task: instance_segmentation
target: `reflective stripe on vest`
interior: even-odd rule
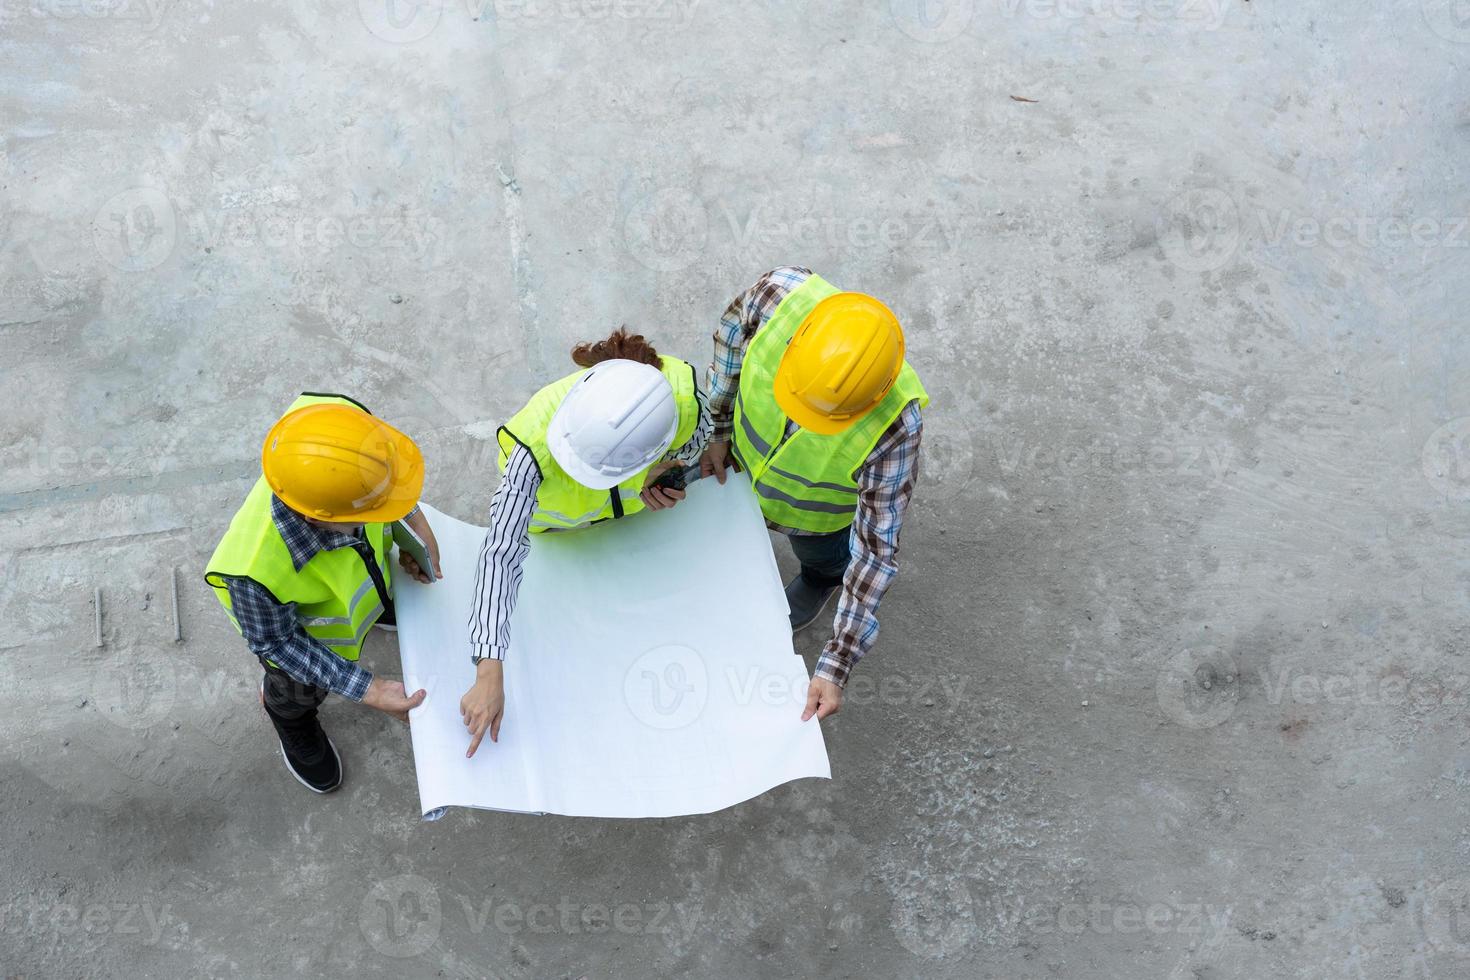
[[[538,503],[531,520],[532,530],[561,529],[569,529],[587,525],[603,518],[605,508],[611,504],[601,503],[592,510],[580,515],[568,515],[545,507],[540,503],[538,495]]]
[[[240,625],[233,612],[226,578],[249,578],[265,588],[282,604],[295,604],[297,619],[305,631],[344,659],[357,661],[367,632],[384,612],[384,603],[357,549],[347,547],[317,553],[298,573],[272,517],[272,491],[263,478],[255,484],[208,563],[205,576],[238,632]],[[387,589],[391,590],[391,536],[388,524],[366,524],[362,530]],[[320,402],[356,403],[337,396],[311,395],[300,398],[287,411]]]
[[[596,490],[583,486],[565,473],[550,452],[547,438],[550,422],[565,396],[586,371],[582,369],[540,389],[497,433],[500,471],[505,472],[510,453],[520,444],[534,456],[542,478],[530,527],[531,532],[573,529],[639,512],[644,508],[640,495],[649,466],[611,490]],[[684,445],[692,436],[698,424],[699,411],[694,370],[689,363],[673,357],[661,356],[661,371],[673,389],[679,423],[670,449]]]
[[[785,297],[763,327],[751,338],[743,359],[734,409],[733,451],[750,477],[764,516],[776,525],[819,533],[837,532],[850,525],[855,515],[859,491],[856,476],[881,437],[910,402],[926,407],[929,399],[914,370],[905,362],[894,385],[880,403],[839,434],[822,435],[799,428],[786,436],[788,421],[773,398],[775,373],[792,337],[816,303],[840,290],[814,274]]]

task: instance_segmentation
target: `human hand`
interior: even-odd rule
[[[684,464],[676,460],[666,460],[651,468],[645,478],[643,489],[640,492],[640,498],[649,510],[659,510],[673,507],[686,496],[685,491],[662,487],[655,487],[654,483],[666,472],[675,467],[683,467]]]
[[[423,540],[434,568],[435,579],[431,579],[412,557],[400,549],[399,556],[400,566],[418,581],[426,584],[443,577],[437,541],[429,524],[423,513],[420,511],[405,519],[405,523]]]
[[[729,446],[729,442],[710,442],[702,454],[700,460],[701,472],[703,476],[714,475],[720,484],[725,483]]]
[[[387,680],[375,676],[370,682],[361,703],[390,715],[405,723],[409,721],[408,712],[422,703],[426,696],[426,691],[421,689],[412,695],[407,694],[404,684],[400,681]]]
[[[843,690],[839,685],[820,677],[814,677],[810,682],[805,706],[802,716],[802,722],[810,720],[814,715],[819,720],[837,713],[840,709],[843,698]]]
[[[473,757],[487,730],[493,742],[497,742],[504,711],[503,664],[500,660],[486,659],[476,665],[477,680],[462,698],[460,706],[462,719],[471,736],[471,741],[466,754],[467,758]]]

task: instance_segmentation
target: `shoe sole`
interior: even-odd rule
[[[804,621],[797,624],[792,624],[792,632],[794,634],[806,628],[819,619],[831,601],[833,597],[839,590],[835,587],[830,589],[825,597],[810,617]]]
[[[314,786],[306,781],[295,771],[286,755],[283,744],[280,747],[281,755],[288,771],[300,784],[318,795],[323,795],[336,791],[342,784],[342,769],[340,757],[332,741],[329,736],[325,736],[329,746],[337,762],[339,773],[339,778],[337,783],[325,789]]]

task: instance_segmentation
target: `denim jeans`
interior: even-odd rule
[[[850,557],[851,528],[845,528],[840,531],[817,535],[787,535],[791,548],[801,567],[802,578],[812,587],[825,588],[841,585]]]

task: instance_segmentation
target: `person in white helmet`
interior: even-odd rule
[[[473,756],[486,733],[496,742],[504,712],[503,663],[509,643],[509,626],[532,533],[566,531],[674,505],[685,493],[651,485],[669,467],[697,463],[712,425],[693,365],[658,353],[644,339],[621,328],[601,342],[577,345],[571,357],[581,369],[543,388],[497,432],[502,480],[491,501],[490,520],[477,572],[469,629],[477,680],[461,700],[461,715],[470,736],[467,756]]]

